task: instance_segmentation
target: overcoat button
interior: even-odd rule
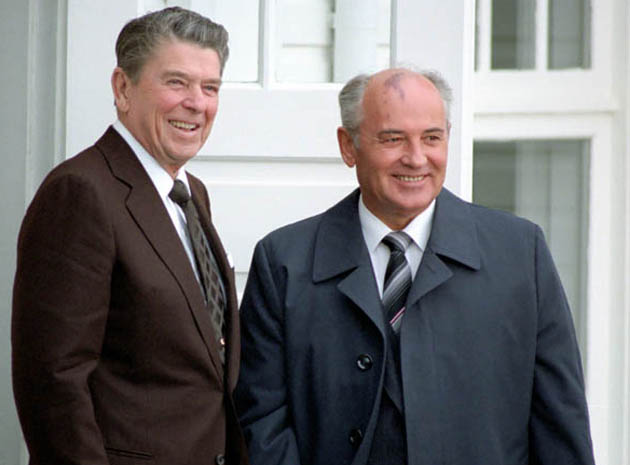
[[[225,459],[224,455],[220,454],[216,456],[215,461],[216,465],[225,465],[226,462]]]
[[[362,441],[363,437],[363,432],[359,429],[352,429],[349,434],[349,441],[354,447],[358,447]]]
[[[362,354],[360,355],[359,355],[356,362],[358,367],[361,371],[365,371],[370,369],[372,367],[373,363],[372,358],[367,354]]]

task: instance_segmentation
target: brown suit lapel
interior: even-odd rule
[[[125,205],[159,257],[170,271],[184,294],[191,312],[206,346],[219,380],[223,381],[223,368],[218,356],[218,343],[212,329],[211,323],[200,288],[184,248],[168,214],[151,180],[137,158],[121,136],[111,126],[104,135],[96,144],[106,158],[114,175],[131,188]]]

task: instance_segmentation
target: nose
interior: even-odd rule
[[[426,163],[427,159],[425,152],[427,148],[421,143],[423,141],[413,140],[409,142],[404,155],[401,160],[405,165],[414,168],[422,167],[421,166]]]
[[[189,88],[189,89],[185,98],[182,103],[185,108],[190,110],[196,113],[203,111],[205,103],[204,95],[201,89],[193,86]]]

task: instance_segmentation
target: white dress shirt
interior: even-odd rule
[[[199,277],[198,271],[184,213],[180,207],[170,199],[169,194],[174,184],[174,180],[168,172],[145,149],[121,122],[118,119],[113,125],[114,129],[120,134],[130,147],[139,160],[151,180],[159,195],[180,238],[198,281]],[[188,179],[184,169],[179,169],[176,178],[184,183],[190,196],[190,189]]]
[[[385,274],[390,254],[390,250],[381,240],[392,231],[364,205],[362,194],[359,200],[358,210],[360,222],[364,240],[368,249],[379,293],[382,299]],[[402,231],[409,235],[412,241],[404,254],[411,269],[412,279],[414,279],[419,266],[430,235],[435,205],[434,199],[429,206],[409,223]]]

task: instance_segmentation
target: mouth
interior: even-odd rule
[[[199,124],[189,123],[183,121],[173,120],[168,120],[169,124],[174,127],[181,130],[189,131],[193,131],[199,128],[200,126]]]
[[[413,176],[401,175],[394,175],[395,178],[404,182],[419,182],[423,180],[426,176],[426,175]]]

